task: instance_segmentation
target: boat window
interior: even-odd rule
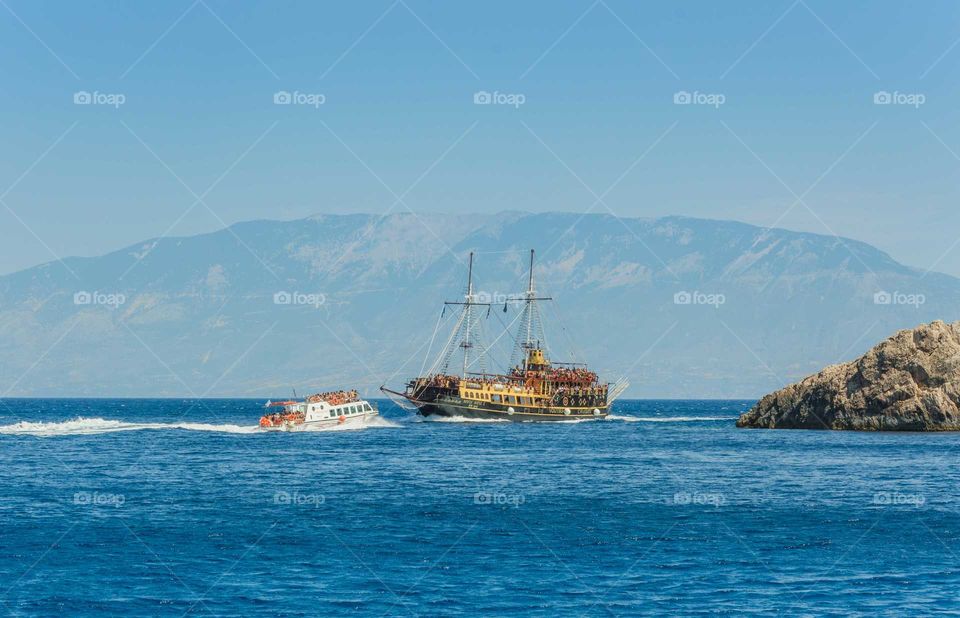
[[[336,413],[335,411],[331,409],[329,413],[329,417],[333,417],[337,414]]]
[[[370,405],[368,404],[364,404],[364,411],[372,411],[372,409]]]
[[[492,395],[492,401],[495,402],[499,402],[501,401],[501,397],[499,394],[496,394]]]
[[[350,414],[355,414],[357,411],[356,406],[350,406]]]

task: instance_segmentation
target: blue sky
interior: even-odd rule
[[[10,272],[60,256],[100,254],[152,236],[200,234],[237,221],[343,212],[548,210],[612,212],[625,217],[685,214],[853,237],[876,245],[907,264],[960,275],[960,214],[957,207],[960,154],[960,5],[950,2],[636,2],[371,2],[54,2],[3,0],[0,4],[0,115],[0,272]],[[274,104],[275,92],[322,95],[323,105]],[[73,103],[78,91],[123,96],[122,105]],[[522,105],[473,103],[477,91],[522,96]],[[677,92],[690,92],[699,101],[723,104],[675,104]],[[898,93],[895,103],[875,105],[876,92]]]

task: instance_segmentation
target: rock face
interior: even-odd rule
[[[936,321],[912,329],[902,330],[873,348],[857,360],[827,367],[818,373],[764,397],[737,421],[737,427],[912,431],[960,431],[960,322],[949,324]]]

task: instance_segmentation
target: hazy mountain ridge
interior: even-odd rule
[[[274,395],[353,382],[369,390],[388,380],[396,385],[419,370],[443,302],[463,294],[466,254],[476,250],[476,289],[494,301],[524,289],[529,247],[538,249],[537,289],[557,299],[546,308],[549,344],[558,358],[578,353],[612,380],[625,372],[633,384],[631,395],[672,397],[757,396],[829,364],[855,356],[895,330],[938,318],[952,320],[960,299],[959,279],[906,267],[872,246],[846,239],[751,226],[743,223],[673,217],[625,220],[597,214],[514,212],[471,217],[442,215],[326,215],[295,221],[252,221],[200,236],[148,240],[99,257],[69,259],[51,263],[0,277],[0,369],[11,395]],[[496,306],[485,324],[494,337],[516,314]]]

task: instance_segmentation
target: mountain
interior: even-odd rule
[[[492,341],[516,315],[517,306],[503,313],[502,298],[525,289],[529,248],[537,249],[537,290],[555,299],[544,304],[548,345],[556,360],[586,360],[612,381],[625,374],[632,384],[627,397],[756,397],[831,364],[860,355],[883,334],[936,319],[956,320],[960,298],[960,279],[904,266],[874,247],[853,240],[719,221],[684,218],[622,219],[598,214],[505,212],[493,215],[328,215],[293,221],[251,221],[196,237],[152,239],[100,257],[64,259],[0,277],[0,396],[277,396],[355,384],[369,395],[383,382],[397,386],[420,370],[445,300],[457,300],[464,292],[467,253],[476,251],[476,289],[495,303],[484,323]],[[435,354],[450,326],[448,312],[431,350]],[[504,364],[509,355],[498,349],[494,357]]]

